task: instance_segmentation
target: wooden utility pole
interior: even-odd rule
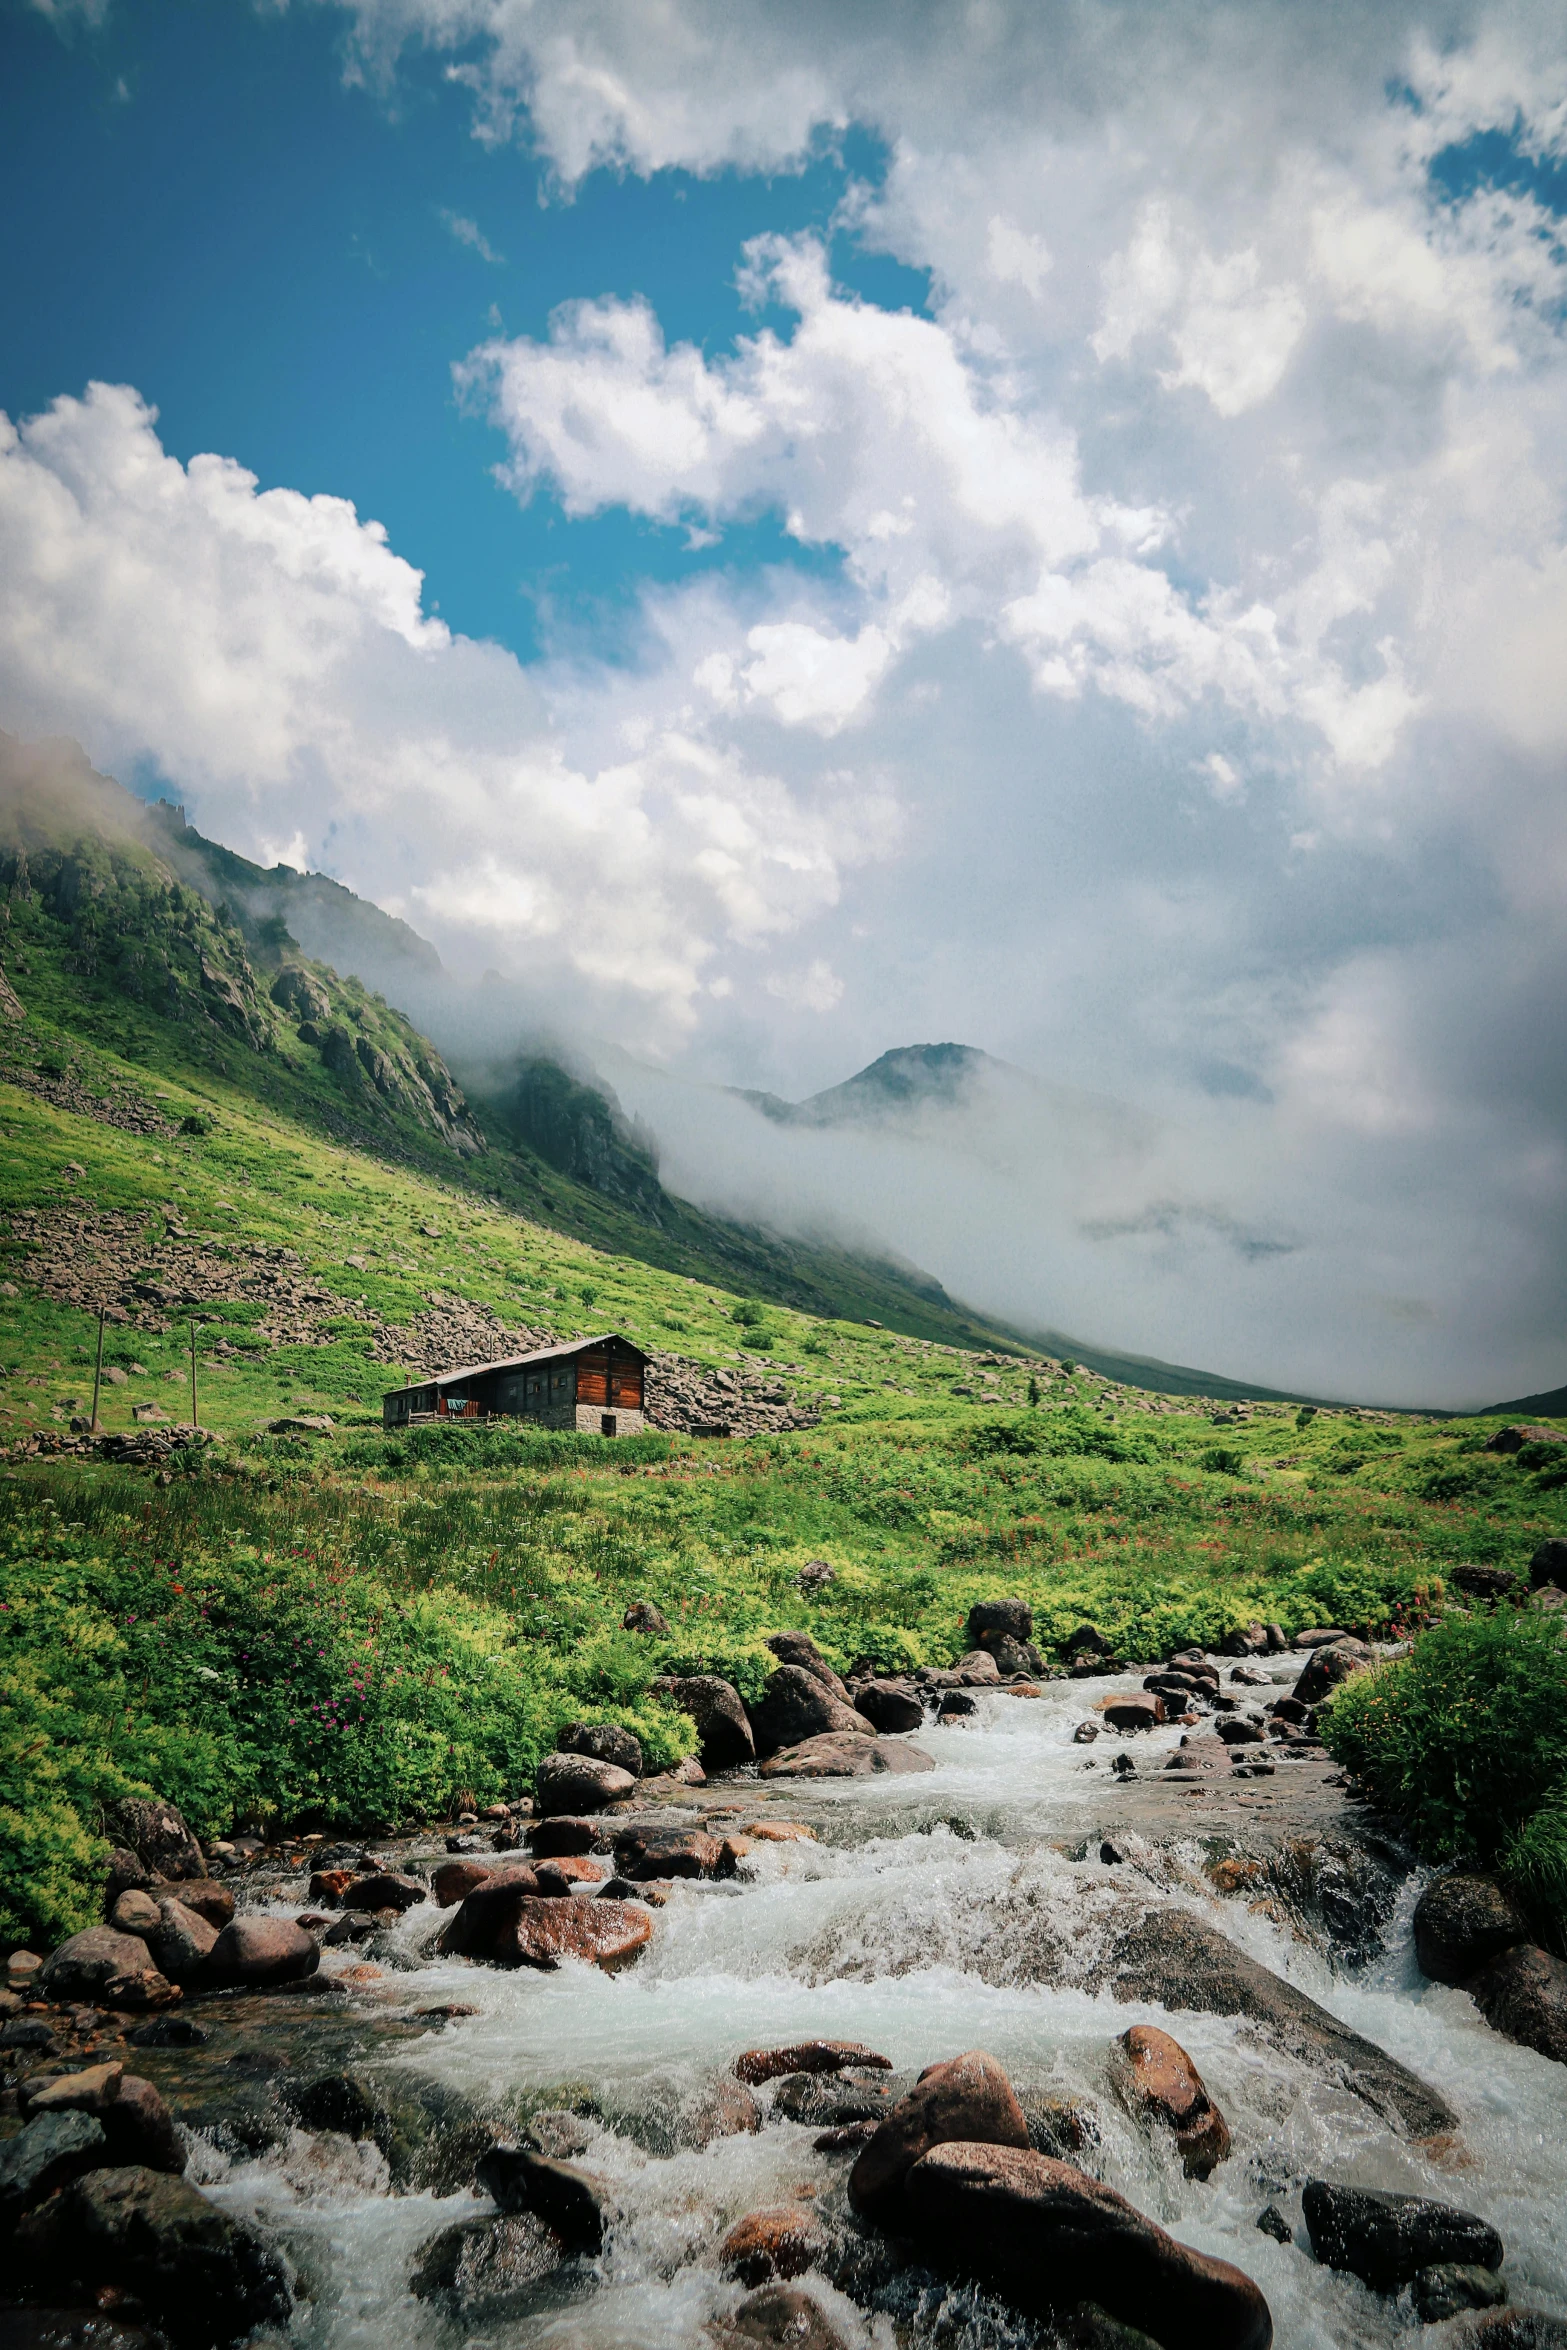
[[[105,1309],[99,1310],[94,1382],[90,1426],[92,1433],[97,1431],[105,1329]]]
[[[197,1388],[196,1322],[193,1316],[189,1323],[190,1343],[191,1424],[193,1430],[199,1427]]]

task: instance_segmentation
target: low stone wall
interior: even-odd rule
[[[646,1426],[643,1410],[619,1405],[609,1406],[577,1404],[574,1408],[574,1417],[562,1424],[574,1426],[579,1432],[595,1434],[603,1433],[603,1418],[610,1417],[615,1423],[614,1432],[617,1437],[642,1434]]]

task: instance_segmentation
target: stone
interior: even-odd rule
[[[1320,1645],[1298,1679],[1292,1693],[1300,1703],[1312,1706],[1320,1705],[1343,1680],[1375,1663],[1374,1652],[1364,1643],[1347,1637],[1329,1645]]]
[[[287,2326],[291,2300],[280,2260],[250,2226],[226,2214],[185,2181],[138,2166],[99,2169],[75,2180],[19,2223],[15,2242],[24,2271],[47,2279],[53,2291],[65,2284],[90,2294],[107,2285],[132,2294],[180,2350],[209,2350],[268,2324]]]
[[[170,2109],[154,2084],[141,2076],[126,2073],[120,2081],[117,2094],[100,2117],[107,2137],[109,2162],[118,2165],[138,2165],[152,2171],[181,2176],[187,2166],[184,2144]]]
[[[754,2086],[795,2074],[817,2074],[839,2072],[851,2068],[863,2070],[890,2070],[890,2060],[861,2043],[819,2039],[772,2048],[747,2050],[735,2059],[732,2069],[736,2079]]]
[[[177,1898],[184,1908],[193,1912],[219,1931],[231,1921],[236,1911],[235,1897],[231,1890],[214,1879],[179,1880]]]
[[[996,1665],[998,1674],[1005,1678],[1017,1678],[1039,1669],[1035,1661],[1038,1652],[1031,1647],[1002,1635],[997,1635],[986,1641],[983,1653],[990,1654]]]
[[[777,1819],[752,1820],[746,1824],[746,1834],[757,1841],[777,1842],[817,1841],[815,1830],[803,1823]]]
[[[126,1992],[124,2004],[139,2004],[130,1990],[137,1978],[156,1975],[146,1943],[139,1938],[102,1925],[84,1930],[59,1946],[45,1962],[38,1977],[41,1993],[54,2004],[86,2003],[121,2004],[120,1998],[110,1998],[111,1988]]]
[[[1091,2298],[1113,2318],[1151,2334],[1167,2350],[1269,2350],[1274,2334],[1268,2305],[1254,2282],[1236,2267],[1179,2244],[1111,2188],[1066,2164],[1027,2149],[957,2142],[934,2146],[909,2171],[905,2191],[911,2219],[925,2253],[945,2266],[995,2282],[1020,2303],[1070,2305]]]
[[[1264,1724],[1236,1717],[1220,1720],[1216,1727],[1216,1734],[1219,1740],[1228,1747],[1264,1743],[1268,1735]]]
[[[491,1960],[496,1958],[504,1938],[511,1934],[518,1902],[536,1894],[537,1881],[532,1868],[519,1863],[493,1872],[480,1884],[461,1897],[454,1916],[439,1937],[435,1948],[443,1955]]]
[[[1532,1555],[1529,1567],[1529,1585],[1534,1590],[1550,1587],[1567,1589],[1567,1536],[1551,1536],[1542,1540]]]
[[[730,2330],[748,2340],[768,2345],[770,2350],[848,2350],[844,2339],[811,2296],[792,2285],[773,2283],[763,2286],[743,2300],[729,2322]]]
[[[535,1859],[606,1852],[612,1848],[613,1829],[599,1817],[587,1817],[559,1814],[536,1822],[528,1832],[528,1849]]]
[[[587,1756],[556,1752],[546,1757],[537,1768],[535,1800],[539,1815],[596,1813],[633,1792],[636,1782],[631,1773],[620,1766]]]
[[[1503,2257],[1502,2241],[1492,2226],[1474,2214],[1425,2197],[1310,2180],[1303,2191],[1304,2216],[1314,2255],[1323,2265],[1353,2273],[1378,2292],[1396,2292],[1426,2267],[1451,2263],[1499,2268]]]
[[[1115,2045],[1119,2060],[1112,2063],[1112,2079],[1133,2114],[1150,2117],[1172,2132],[1187,2176],[1205,2181],[1230,2152],[1232,2134],[1189,2055],[1171,2036],[1150,2025],[1133,2025]]]
[[[974,1649],[959,1656],[950,1670],[966,1686],[984,1686],[998,1683],[1001,1676],[1001,1668],[995,1656],[987,1649]]]
[[[566,2163],[521,2147],[496,2146],[479,2161],[476,2180],[505,2216],[529,2212],[551,2229],[568,2251],[592,2256],[601,2251],[618,2209],[605,2182]]]
[[[137,2048],[152,2049],[200,2047],[208,2043],[210,2035],[205,2028],[188,2016],[166,2013],[136,2027],[127,2034],[128,2044]]]
[[[844,1702],[849,1702],[847,1689],[842,1679],[821,1654],[811,1635],[800,1630],[786,1630],[767,1637],[764,1644],[780,1663],[796,1666],[812,1674]]]
[[[445,2227],[420,2246],[408,2287],[416,2298],[441,2305],[465,2332],[500,2319],[524,2314],[532,2289],[562,2264],[566,2250],[551,2230],[533,2214],[506,2217],[471,2217]]]
[[[909,2217],[904,2198],[904,2185],[913,2166],[933,2147],[947,2140],[1023,2149],[1029,2147],[1028,2125],[1003,2068],[983,2050],[973,2050],[925,2069],[913,2089],[894,2106],[858,2158],[848,2180],[850,2200],[862,2217],[893,2234],[904,2232]]]
[[[847,1733],[868,1737],[875,1735],[869,1722],[806,1667],[784,1663],[770,1676],[760,1702],[749,1710],[757,1754],[766,1755],[821,1735]]]
[[[537,1895],[552,1898],[570,1896],[589,1886],[601,1886],[609,1872],[600,1864],[583,1856],[563,1856],[538,1863],[534,1871]]]
[[[773,1754],[760,1766],[759,1777],[766,1779],[789,1777],[814,1778],[862,1777],[882,1773],[916,1773],[935,1769],[933,1759],[921,1750],[897,1740],[879,1740],[862,1721],[861,1728],[867,1735],[846,1736],[836,1732],[814,1737]]]
[[[436,1905],[446,1909],[457,1905],[480,1886],[492,1880],[496,1873],[494,1865],[467,1858],[446,1861],[435,1873],[431,1884]]]
[[[1070,1662],[1085,1656],[1103,1657],[1109,1654],[1109,1644],[1093,1624],[1086,1623],[1077,1627],[1062,1644],[1062,1655]]]
[[[442,1938],[442,1948],[450,1954],[474,1956],[502,1966],[525,1966],[552,1972],[567,1958],[613,1971],[633,1960],[652,1937],[652,1919],[643,1903],[608,1899],[543,1897],[517,1886],[483,1888],[464,1902]],[[475,1902],[483,1904],[492,1892],[502,1897],[483,1919],[483,1947],[458,1949],[453,1940]]]
[[[824,2073],[802,2072],[785,2077],[779,2084],[773,2100],[773,2116],[816,2129],[835,2128],[866,2121],[879,2122],[889,2111],[889,2093],[884,2083],[864,2082],[839,2072]]]
[[[1567,1964],[1543,1948],[1525,1942],[1491,1960],[1463,1984],[1490,2025],[1503,2036],[1557,2062],[1567,2065]]]
[[[119,1932],[146,1938],[159,1924],[159,1906],[148,1891],[138,1888],[129,1888],[119,1895],[110,1914],[109,1923]]]
[[[223,1982],[261,1986],[304,1980],[319,1970],[320,1951],[312,1936],[290,1920],[248,1913],[236,1917],[219,1935],[208,1960],[212,1978]]]
[[[1484,1601],[1495,1601],[1516,1596],[1520,1589],[1520,1577],[1513,1569],[1469,1561],[1452,1569],[1448,1580],[1467,1597]]]
[[[965,1637],[971,1649],[989,1649],[997,1639],[1007,1639],[1022,1646],[1031,1643],[1034,1629],[1032,1608],[1027,1601],[1018,1596],[976,1602],[969,1610],[965,1625]]]
[[[843,2152],[852,2151],[856,2153],[873,2138],[881,2123],[876,2119],[868,2119],[830,2128],[812,2140],[813,2150],[817,2152]]]
[[[1567,2321],[1530,2309],[1502,2309],[1478,2315],[1466,2320],[1450,2339],[1463,2350],[1567,2350]]]
[[[1415,2140],[1449,2134],[1458,2127],[1457,2116],[1443,2098],[1392,2057],[1339,2022],[1337,2018],[1231,1943],[1214,1925],[1186,1910],[1151,1907],[1117,1938],[1090,1978],[1089,1989],[1109,1988],[1121,2000],[1248,2019],[1285,2052],[1318,2073],[1330,2067],[1355,2094],[1396,2127]]]
[[[762,2108],[740,2081],[722,2076],[705,2084],[694,2095],[682,2099],[679,2116],[682,2141],[701,2148],[725,2137],[759,2132],[763,2121]]]
[[[879,1734],[895,1735],[915,1730],[923,1725],[925,1706],[910,1684],[886,1680],[876,1680],[859,1686],[854,1697],[855,1707]]]
[[[1510,1425],[1495,1432],[1484,1446],[1485,1452],[1505,1455],[1516,1454],[1532,1444],[1567,1445],[1567,1435],[1545,1424],[1518,1423]]]
[[[356,1871],[348,1866],[314,1870],[309,1879],[308,1896],[311,1901],[330,1907],[337,1907],[355,1880]]]
[[[558,1734],[557,1747],[563,1753],[580,1755],[618,1767],[635,1779],[642,1778],[644,1766],[643,1751],[639,1740],[622,1726],[610,1724],[591,1725],[576,1723],[567,1726]]]
[[[89,2112],[71,2109],[34,2114],[19,2133],[0,2144],[0,2229],[9,2228],[22,2212],[38,2204],[81,2173],[108,2163],[107,2136],[100,2120]]]
[[[1166,1719],[1164,1705],[1158,1696],[1142,1693],[1115,1698],[1100,1709],[1106,1726],[1125,1733],[1147,1732],[1160,1724]]]
[[[58,2053],[58,2043],[49,2025],[40,2018],[11,2015],[0,2028],[0,2050],[24,2049],[49,2054]]]
[[[424,1881],[411,1875],[390,1871],[377,1871],[355,1879],[340,1897],[344,1908],[368,1912],[377,1912],[390,1909],[402,1913],[428,1899],[430,1888]]]
[[[745,2216],[731,2228],[719,2247],[720,2268],[747,2286],[758,2287],[773,2279],[789,2279],[803,2274],[822,2260],[828,2247],[822,2226],[808,2204],[796,2203],[758,2210]]]
[[[654,1603],[646,1600],[634,1600],[627,1608],[622,1621],[622,1629],[658,1637],[668,1636],[670,1628],[666,1618]]]
[[[109,1853],[104,1899],[105,1911],[110,1918],[121,1893],[129,1889],[148,1890],[164,1881],[156,1873],[148,1869],[135,1853],[124,1847],[116,1847]]]
[[[1508,2288],[1495,2270],[1475,2264],[1443,2263],[1423,2269],[1411,2281],[1411,2296],[1416,2314],[1424,2325],[1439,2323],[1469,2310],[1501,2307],[1508,2299]]]
[[[1100,1734],[1101,1725],[1097,1721],[1085,1720],[1077,1724],[1073,1732],[1073,1742],[1082,1745],[1090,1744],[1096,1741]]]
[[[171,1981],[185,1986],[198,1980],[207,1968],[218,1937],[218,1929],[178,1899],[169,1896],[159,1902],[157,1922],[147,1938],[149,1953],[160,1971]]]
[[[937,1708],[938,1719],[945,1722],[973,1717],[978,1713],[978,1702],[968,1690],[958,1689],[944,1692]]]
[[[176,1806],[154,1798],[145,1799],[131,1798],[120,1803],[114,1815],[115,1825],[122,1839],[148,1870],[171,1880],[204,1878],[207,1873],[200,1846]]]
[[[1267,1626],[1255,1620],[1226,1634],[1220,1645],[1220,1652],[1227,1657],[1242,1658],[1267,1653],[1269,1646]]]
[[[676,1877],[689,1878],[712,1877],[720,1871],[724,1850],[721,1839],[698,1829],[645,1827],[624,1830],[616,1839],[614,1849],[617,1871],[635,1883]]]
[[[1269,2203],[1257,2217],[1255,2224],[1259,2231],[1269,2236],[1279,2243],[1288,2245],[1294,2242],[1294,2232],[1288,2219],[1274,2204]]]
[[[1316,1627],[1303,1630],[1294,1635],[1291,1645],[1298,1650],[1313,1650],[1328,1644],[1341,1642],[1352,1637],[1345,1630],[1334,1628]]]
[[[1412,1918],[1417,1961],[1428,1978],[1456,1986],[1496,1956],[1529,1938],[1527,1922],[1515,1903],[1492,1878],[1478,1873],[1459,1871],[1432,1880],[1421,1893]]]
[[[23,2084],[24,2109],[30,2117],[50,2112],[81,2111],[102,2119],[107,2108],[117,2099],[125,2067],[117,2060],[66,2074],[55,2075],[33,2091]]]
[[[738,1693],[730,1683],[715,1675],[687,1675],[652,1682],[649,1693],[658,1696],[692,1718],[700,1740],[700,1760],[707,1771],[731,1769],[755,1761],[756,1749],[750,1722]]]

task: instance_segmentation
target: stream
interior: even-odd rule
[[[463,2323],[408,2290],[419,2247],[446,2224],[491,2207],[474,2193],[393,2192],[385,2158],[370,2141],[298,2130],[260,2153],[200,2151],[191,2177],[285,2248],[302,2282],[294,2335],[303,2350],[441,2350],[459,2340],[611,2350],[710,2345],[703,2329],[744,2297],[715,2261],[723,2233],[747,2211],[799,2200],[842,2229],[849,2156],[812,2150],[822,2125],[770,2117],[759,2131],[690,2144],[682,2119],[746,2049],[819,2036],[863,2042],[889,2057],[901,2086],[933,2061],[979,2046],[1003,2063],[1019,2095],[1070,2101],[1087,2117],[1082,2163],[1187,2244],[1234,2262],[1261,2285],[1286,2350],[1344,2350],[1421,2333],[1407,2296],[1389,2300],[1313,2261],[1300,2220],[1300,2188],[1310,2176],[1430,2194],[1480,2213],[1501,2231],[1512,2301],[1567,2317],[1567,2081],[1561,2068],[1489,2031],[1465,1994],[1426,1983],[1415,1966],[1408,1923],[1419,1881],[1363,1831],[1321,1760],[1290,1760],[1244,1787],[1178,1792],[1156,1782],[1178,1729],[1074,1745],[1072,1731],[1115,1683],[1053,1684],[1035,1701],[986,1694],[963,1726],[930,1725],[913,1740],[937,1761],[931,1773],[812,1783],[719,1779],[665,1812],[668,1823],[736,1827],[768,1817],[808,1824],[817,1840],[757,1844],[733,1881],[675,1882],[642,1958],[625,1972],[508,1973],[432,1954],[449,1912],[421,1903],[372,1952],[327,1951],[348,1995],[308,2003],[362,2026],[359,2077],[441,2088],[489,2113],[575,2112],[574,2154],[610,2186],[622,2214],[600,2259],[560,2268],[505,2313]],[[1190,1909],[1441,2092],[1460,2119],[1452,2141],[1410,2144],[1323,2066],[1289,2057],[1244,2020],[1123,2001],[1084,1986],[1113,1921],[1153,1904]],[[1172,2145],[1134,2123],[1110,2086],[1109,2047],[1136,2020],[1163,2024],[1191,2054],[1233,2131],[1233,2152],[1206,2183],[1186,2179]],[[804,2280],[850,2345],[1037,2340],[1002,2304],[927,2275],[881,2283],[867,2311],[813,2274]],[[1257,1866],[1251,1882],[1221,1894],[1204,1868],[1223,1852]],[[1270,2202],[1295,2225],[1296,2242],[1278,2243],[1255,2223]],[[267,1888],[274,1905],[294,1915],[306,1900],[302,1877]],[[400,1850],[399,1867],[445,1856],[430,1840]],[[1327,1930],[1320,1896],[1324,1850],[1331,1864]],[[473,2011],[442,2020],[418,2016],[443,2004]],[[1291,1681],[1302,1660],[1270,1660]]]

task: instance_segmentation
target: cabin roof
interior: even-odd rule
[[[432,1387],[441,1388],[482,1375],[548,1364],[572,1358],[590,1350],[612,1344],[626,1348],[645,1367],[649,1359],[644,1350],[618,1332],[608,1332],[510,1357],[465,1365],[423,1378],[386,1392],[387,1397],[413,1394]]]

